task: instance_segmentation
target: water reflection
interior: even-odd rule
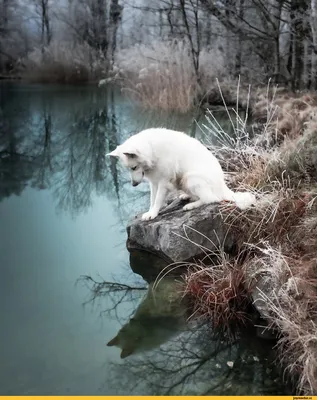
[[[161,125],[162,118],[150,113],[142,113],[137,117],[135,107],[121,97],[117,90],[99,91],[93,88],[86,88],[83,92],[71,90],[66,92],[60,89],[50,92],[39,86],[37,91],[33,87],[23,92],[23,87],[10,84],[2,84],[0,98],[0,179],[1,183],[0,200],[13,194],[19,195],[27,185],[42,190],[48,188],[52,190],[59,209],[77,215],[92,206],[92,196],[95,192],[99,196],[106,195],[117,203],[117,211],[121,213],[123,219],[135,206],[135,202],[145,195],[145,191],[127,190],[128,177],[120,168],[114,159],[106,159],[105,154],[111,151],[128,136],[146,127]],[[176,129],[185,129],[186,122],[173,115],[164,122]]]
[[[0,385],[5,394],[108,394],[115,393],[122,394],[239,393],[279,393],[278,389],[271,374],[265,345],[251,341],[246,334],[233,346],[218,341],[207,326],[186,324],[187,308],[179,294],[179,282],[164,279],[156,291],[152,291],[154,279],[161,267],[160,262],[146,255],[130,254],[131,267],[149,282],[148,288],[142,280],[136,281],[120,263],[128,255],[113,248],[118,241],[124,242],[126,236],[117,232],[124,229],[128,220],[148,205],[148,190],[145,185],[137,189],[131,187],[126,172],[112,159],[108,159],[104,156],[131,134],[148,127],[164,126],[189,132],[193,136],[200,133],[193,126],[194,115],[160,114],[139,110],[115,89],[106,91],[88,87],[80,88],[10,84],[0,84],[0,198],[2,229],[1,264],[5,266],[1,289],[4,325],[9,329],[1,332],[2,342],[13,341],[2,352],[4,378]],[[86,276],[84,280],[92,296],[88,303],[101,306],[100,311],[107,322],[106,330],[96,334],[94,321],[86,322],[78,311],[82,298],[73,294],[73,283],[84,270],[95,274],[95,269],[108,275],[114,270],[121,270],[124,278],[111,282],[97,281]],[[123,351],[124,363],[115,363],[109,372],[109,359],[117,359]],[[102,345],[104,338],[111,344],[119,345],[120,350]],[[52,210],[53,206],[63,215],[59,220]],[[107,364],[105,371],[101,367],[106,359]],[[228,360],[233,362],[233,369],[227,365]],[[75,223],[68,216],[77,217]],[[100,381],[105,382],[100,390]],[[109,316],[115,321],[112,325]]]
[[[234,343],[228,341],[214,333],[206,321],[198,322],[188,322],[189,312],[186,302],[181,293],[183,283],[180,279],[164,278],[158,284],[151,282],[144,295],[145,287],[136,285],[132,286],[100,281],[92,281],[90,277],[85,277],[92,294],[91,301],[94,302],[98,299],[103,311],[118,316],[118,310],[124,302],[135,303],[130,315],[116,335],[107,345],[120,347],[121,357],[125,359],[123,363],[112,363],[111,373],[104,386],[121,395],[123,386],[124,391],[133,394],[181,395],[256,395],[281,394],[285,393],[278,370],[274,364],[274,354],[272,350],[272,343],[258,339],[251,327],[240,333]],[[108,303],[106,310],[102,299]]]
[[[149,285],[146,296],[141,302],[134,312],[133,316],[119,331],[116,336],[108,342],[108,346],[115,346],[121,349],[120,357],[123,358],[150,350],[168,341],[170,337],[174,336],[179,329],[184,326],[186,310],[185,306],[182,302],[181,289],[176,281],[166,279],[154,288],[152,283]]]

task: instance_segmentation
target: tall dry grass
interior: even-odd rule
[[[269,87],[267,91],[258,90],[255,96],[254,103],[252,109],[253,114],[257,121],[265,122],[265,136],[262,131],[258,138],[258,143],[269,147],[281,144],[286,139],[297,139],[306,129],[306,125],[313,119],[316,123],[317,107],[317,97],[315,93],[311,92],[294,96],[282,88],[281,89]],[[271,118],[268,120],[268,115]]]
[[[24,77],[33,81],[42,82],[77,83],[97,80],[107,72],[107,63],[102,54],[94,50],[87,44],[73,44],[53,40],[43,51],[41,48],[34,49],[23,62],[25,66]]]
[[[218,146],[210,148],[220,160],[232,188],[253,190],[257,198],[256,206],[242,211],[229,205],[221,205],[217,208],[222,215],[225,228],[235,233],[238,257],[222,257],[222,261],[210,266],[200,263],[196,265],[189,264],[185,279],[187,283],[186,294],[192,301],[194,317],[205,316],[216,326],[228,327],[239,314],[232,311],[236,305],[243,316],[246,297],[257,304],[260,300],[269,326],[280,333],[277,344],[279,359],[285,369],[294,380],[294,391],[298,394],[312,395],[317,393],[317,212],[317,117],[314,96],[306,95],[297,99],[287,98],[282,91],[267,89],[265,103],[266,116],[262,116],[261,130],[257,122],[257,133],[255,137],[251,125],[247,123],[248,116],[241,118],[238,108],[231,110],[227,107],[229,119],[235,133],[234,137],[230,136],[223,130],[212,112],[208,112],[205,128],[207,135],[216,135]],[[280,130],[281,119],[289,118],[291,129],[283,134]],[[223,251],[219,243],[219,255]]]
[[[174,40],[167,42],[156,41],[149,45],[136,45],[130,48],[122,50],[117,54],[115,66],[116,77],[120,78],[123,89],[139,101],[145,108],[155,108],[165,110],[175,110],[183,113],[188,112],[207,91],[215,84],[215,77],[224,77],[225,71],[225,63],[221,53],[214,51],[202,50],[199,58],[200,66],[198,76],[195,71],[189,46],[186,41]]]
[[[249,266],[253,271],[254,276],[261,282],[261,286],[266,288],[264,291],[260,290],[260,296],[258,300],[264,303],[268,313],[267,317],[271,328],[278,329],[280,336],[278,346],[280,361],[290,376],[294,376],[294,384],[298,393],[311,394],[317,394],[317,379],[316,375],[317,367],[317,323],[316,319],[317,307],[316,303],[317,281],[316,277],[317,267],[316,260],[299,258],[283,254],[281,248],[274,248],[268,243],[263,243],[256,256],[250,262]]]

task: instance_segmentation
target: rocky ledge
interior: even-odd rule
[[[130,222],[127,228],[128,239],[127,240],[127,247],[129,251],[139,250],[148,251],[169,262],[189,261],[204,254],[213,252],[219,249],[219,245],[223,246],[225,252],[233,255],[236,241],[220,212],[218,206],[214,204],[208,205],[189,211],[183,211],[182,207],[187,202],[176,199],[162,209],[158,217],[151,221],[142,221],[140,215]]]

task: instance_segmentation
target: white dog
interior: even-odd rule
[[[149,211],[142,215],[142,220],[150,220],[156,218],[166,199],[167,193],[172,189],[182,190],[185,194],[181,195],[181,199],[188,199],[192,200],[182,208],[185,210],[191,210],[202,205],[226,200],[235,202],[239,208],[244,209],[256,202],[253,194],[246,192],[233,192],[226,185],[222,169],[217,159],[202,143],[184,133],[162,128],[153,128],[142,131],[131,137],[113,151],[107,155],[119,158],[125,167],[130,169],[132,185],[137,186],[144,178],[150,183],[151,195],[151,202]]]

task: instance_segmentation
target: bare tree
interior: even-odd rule
[[[317,55],[317,1],[315,0],[311,0],[311,24],[312,36],[314,51]]]
[[[45,48],[45,47],[49,46],[50,43],[52,39],[51,18],[51,1],[49,0],[33,0],[35,4],[35,9],[40,21],[41,43],[42,51],[44,54]]]
[[[109,21],[111,33],[110,32],[111,44],[111,57],[112,65],[114,62],[114,58],[117,45],[117,34],[119,26],[122,16],[123,6],[120,5],[118,0],[111,0],[109,17],[110,21]]]
[[[20,57],[25,55],[29,49],[28,47],[29,33],[25,28],[23,24],[23,19],[25,16],[25,10],[23,6],[15,0],[0,0],[0,73],[2,72],[6,73],[13,70],[19,58]]]
[[[147,0],[70,0],[62,4],[48,0],[32,0],[31,4],[24,0],[0,0],[0,68],[8,70],[40,43],[42,52],[50,45],[54,33],[54,39],[59,40],[66,38],[71,48],[82,45],[90,51],[89,66],[95,65],[96,56],[105,64],[113,64],[117,50],[117,40],[122,48],[138,43],[149,43],[154,39],[168,40],[175,39],[187,41],[193,68],[199,84],[200,76],[200,66],[202,49],[222,51],[226,60],[227,74],[231,76],[245,75],[261,83],[267,82],[268,78],[273,78],[278,83],[288,84],[294,89],[316,87],[317,21],[317,0]],[[34,34],[34,19],[39,23],[39,33]],[[102,69],[107,74],[108,67]]]
[[[195,73],[199,82],[199,57],[201,49],[200,36],[200,30],[198,13],[199,13],[199,0],[189,0],[189,3],[185,0],[179,0],[179,4],[181,12],[183,22],[185,30],[185,34],[189,42],[191,51],[193,64]],[[190,12],[192,17],[190,20]],[[192,23],[189,21],[192,20]]]

